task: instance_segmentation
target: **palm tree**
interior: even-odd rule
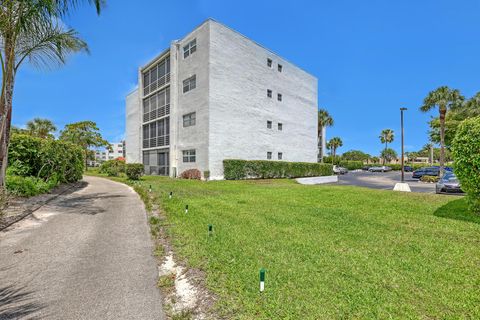
[[[333,126],[334,122],[333,118],[330,115],[327,110],[323,109],[319,109],[318,112],[318,128],[317,135],[318,139],[319,155],[321,162],[323,162],[323,158],[325,154],[326,144],[326,128],[329,127]]]
[[[388,147],[388,143],[390,143],[394,141],[394,131],[390,129],[385,129],[383,130],[382,130],[381,134],[379,137],[380,141],[385,144],[385,151]],[[384,165],[386,164],[386,160],[385,157],[383,157],[384,161]]]
[[[0,99],[0,187],[4,186],[6,168],[8,161],[8,147],[9,143],[12,111],[12,104],[16,74],[20,67],[27,60],[33,67],[46,68],[57,65],[63,65],[70,54],[82,51],[88,51],[87,43],[80,39],[76,31],[72,29],[67,29],[61,21],[63,17],[71,15],[72,11],[82,2],[86,2],[95,6],[98,14],[105,3],[106,0],[2,0],[0,7],[0,60],[2,71],[2,83]]]
[[[335,163],[336,152],[339,147],[343,146],[343,142],[342,142],[341,138],[337,137],[333,137],[335,138],[330,139],[328,143],[327,144],[327,148],[331,150],[332,150],[332,156],[333,158],[332,163]]]
[[[53,137],[53,133],[58,129],[56,127],[51,120],[47,119],[38,118],[34,118],[33,120],[28,121],[26,125],[26,129],[30,135],[42,138],[49,138]]]
[[[423,104],[419,109],[423,112],[427,112],[437,107],[439,111],[440,129],[440,173],[442,176],[444,172],[445,158],[445,118],[448,110],[457,108],[461,106],[463,101],[464,101],[464,97],[460,94],[459,90],[451,89],[446,86],[442,86],[433,91],[429,92],[426,98],[424,99]]]

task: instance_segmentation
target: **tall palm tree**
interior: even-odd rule
[[[459,90],[451,89],[446,86],[442,86],[433,91],[429,92],[426,98],[424,99],[423,104],[419,109],[423,112],[427,112],[437,107],[439,111],[440,129],[440,173],[442,176],[444,172],[445,158],[445,120],[448,110],[457,108],[461,106],[463,101],[464,101],[464,97],[460,94]]]
[[[335,137],[331,139],[330,139],[328,143],[327,144],[328,149],[332,150],[332,158],[333,158],[332,162],[335,163],[336,152],[339,147],[343,146],[343,142],[340,137]]]
[[[68,55],[81,51],[88,51],[87,43],[80,39],[76,31],[72,29],[67,29],[61,21],[63,17],[70,15],[82,2],[95,5],[98,15],[106,0],[2,0],[0,6],[0,60],[2,75],[2,84],[0,98],[0,187],[3,187],[8,159],[8,150],[11,122],[14,87],[16,75],[21,65],[27,60],[34,67],[45,68],[64,64]]]
[[[321,162],[323,162],[323,158],[325,154],[326,144],[326,128],[329,127],[333,126],[334,122],[333,118],[331,116],[326,109],[319,109],[318,112],[318,128],[317,135],[318,139],[319,155]]]
[[[382,130],[381,134],[379,137],[380,141],[385,144],[385,149],[383,150],[387,150],[388,146],[388,143],[390,143],[394,141],[394,131],[390,129],[385,129],[383,130]],[[383,158],[384,162],[384,166],[386,164],[386,160],[384,156]]]
[[[27,122],[26,127],[26,128],[30,135],[35,136],[42,138],[46,138],[53,137],[53,133],[58,129],[56,127],[51,120],[47,119],[38,118],[34,118],[34,119]]]

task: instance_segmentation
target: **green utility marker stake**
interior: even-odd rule
[[[265,275],[266,270],[263,268],[261,269],[260,270],[260,292],[263,292],[264,291]]]
[[[173,193],[174,192],[170,192],[169,195],[169,199],[172,199]]]
[[[150,184],[149,189],[150,194],[152,191],[152,186]]]
[[[213,226],[214,225],[210,224],[208,226],[208,235],[211,236],[212,236],[213,230]]]
[[[185,212],[187,215],[188,211],[188,203],[185,207]]]

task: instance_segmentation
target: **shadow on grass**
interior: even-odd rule
[[[443,206],[437,209],[434,213],[435,216],[445,218],[464,221],[469,222],[480,224],[480,215],[472,213],[468,210],[468,206],[467,202],[465,198],[460,198],[462,199],[457,199],[449,202]]]

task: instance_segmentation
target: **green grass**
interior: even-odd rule
[[[154,195],[166,212],[168,224],[167,229],[176,252],[192,267],[206,271],[206,286],[219,297],[216,310],[220,316],[235,319],[447,319],[480,319],[480,217],[469,214],[464,198],[375,190],[342,186],[302,186],[288,180],[200,182],[145,176],[142,185],[147,188],[152,184]],[[267,269],[265,292],[259,293],[258,272],[262,267]],[[208,236],[208,224],[214,224],[214,236]],[[184,213],[185,204],[189,204],[189,214]],[[167,198],[170,191],[174,193],[173,200]]]

